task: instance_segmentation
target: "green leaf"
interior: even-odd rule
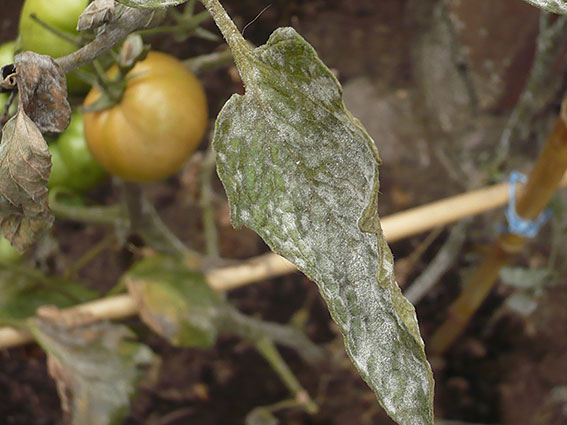
[[[352,117],[343,104],[341,87],[335,77],[318,58],[313,48],[291,28],[280,28],[273,33],[266,45],[250,50],[229,20],[221,15],[215,1],[206,1],[206,5],[228,40],[246,87],[245,96],[233,95],[223,108],[216,122],[214,145],[217,155],[218,172],[228,195],[233,226],[246,226],[256,231],[274,251],[286,258],[317,283],[333,317],[343,333],[347,351],[364,379],[375,392],[379,401],[393,419],[402,424],[432,424],[433,378],[424,351],[413,306],[403,297],[393,275],[393,258],[382,234],[377,213],[378,169],[379,160],[374,143],[358,121]]]
[[[201,273],[190,270],[178,262],[167,257],[155,256],[143,260],[134,265],[124,276],[122,280],[137,303],[142,320],[153,330],[167,339],[176,346],[211,347],[216,341],[218,333],[218,323],[223,303],[219,295],[212,290]]]
[[[558,14],[567,14],[567,2],[564,0],[523,0],[530,4],[546,11]]]
[[[186,2],[188,0],[118,0],[118,2],[126,5],[131,7],[152,9],[157,8],[163,8],[178,5]]]
[[[28,320],[28,329],[48,355],[49,372],[56,381],[63,409],[68,417],[66,422],[75,425],[104,425],[119,424],[128,413],[130,401],[143,374],[143,368],[151,363],[154,354],[144,345],[126,340],[125,337],[130,337],[131,333],[125,326],[112,324],[108,322],[89,323],[88,318],[75,315],[69,316],[66,312],[55,309],[42,309],[36,318]]]
[[[0,270],[0,322],[24,319],[33,316],[38,308],[43,305],[54,305],[62,308],[67,307],[96,298],[98,294],[78,283],[58,278],[52,278],[44,276],[39,271],[24,265],[1,265]]]

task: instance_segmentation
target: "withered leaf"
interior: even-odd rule
[[[67,98],[67,89],[65,75],[60,67],[50,56],[42,55],[27,51],[15,56],[19,102],[28,116],[34,121],[41,132],[53,132],[58,133],[64,131],[70,123],[71,108]]]
[[[46,184],[49,178],[51,165],[50,154],[47,145],[35,123],[21,109],[2,127],[2,141],[0,145],[0,227],[3,233],[19,251],[25,251],[53,222],[54,218],[48,206]]]
[[[123,276],[123,280],[138,306],[141,318],[153,330],[171,342],[175,346],[210,347],[215,344],[218,333],[219,317],[222,310],[222,304],[220,296],[212,290],[201,273],[190,270],[171,258],[159,256],[152,256],[138,262]]]
[[[115,0],[95,0],[90,3],[80,16],[78,20],[77,31],[83,31],[99,27],[111,21],[114,16],[115,4]]]
[[[125,326],[112,324],[108,322],[89,322],[88,317],[68,317],[67,313],[52,308],[38,311],[38,317],[27,320],[28,328],[36,340],[47,353],[49,370],[56,383],[62,406],[68,418],[67,422],[76,425],[107,425],[120,423],[127,414],[129,405],[139,382],[144,375],[144,368],[151,363],[154,357],[150,349],[145,345],[127,340],[131,333]]]

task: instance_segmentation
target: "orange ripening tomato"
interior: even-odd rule
[[[203,88],[198,79],[177,59],[164,53],[150,52],[145,60],[138,62],[128,74],[125,92],[121,101],[108,109],[83,113],[85,133],[88,147],[95,159],[110,173],[131,182],[146,182],[162,179],[175,173],[198,146],[206,130],[208,115],[206,96]],[[100,90],[94,87],[84,101],[84,107],[93,104],[100,96]],[[110,74],[117,71],[110,70]]]

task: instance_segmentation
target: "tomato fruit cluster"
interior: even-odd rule
[[[126,77],[126,87],[120,102],[112,107],[94,112],[84,113],[85,133],[88,146],[95,159],[110,173],[129,181],[142,182],[159,180],[175,173],[198,146],[206,130],[208,117],[207,101],[203,88],[198,79],[177,59],[164,53],[150,52],[146,59],[137,63]],[[97,101],[101,95],[100,89],[94,87],[85,99],[84,106],[88,107]],[[110,69],[109,76],[115,75],[117,70]]]
[[[19,23],[19,42],[22,50],[28,50],[47,55],[57,58],[74,52],[77,48],[75,44],[59,36],[39,23],[31,17],[32,14],[48,25],[71,38],[75,38],[78,34],[75,28],[79,17],[88,4],[88,0],[26,0],[21,11]],[[71,73],[67,78],[69,91],[75,93],[83,93],[88,89],[87,85]]]
[[[84,137],[83,118],[80,113],[74,112],[72,115],[70,125],[59,137],[56,141],[50,143],[49,148],[52,158],[52,165],[50,178],[47,184],[48,188],[52,188],[59,187],[81,192],[94,188],[106,178],[107,174],[91,155],[89,151]]]

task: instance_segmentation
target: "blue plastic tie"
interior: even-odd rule
[[[516,234],[523,237],[532,238],[536,236],[540,229],[549,219],[552,215],[552,211],[549,209],[543,212],[534,220],[527,220],[520,217],[518,215],[515,208],[515,187],[517,182],[523,183],[527,183],[527,177],[523,174],[517,171],[513,171],[510,175],[509,180],[509,201],[505,213],[508,223],[508,232]]]

